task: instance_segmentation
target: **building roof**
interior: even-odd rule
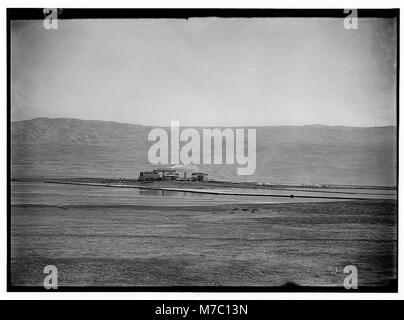
[[[155,172],[176,172],[176,171],[175,169],[167,168],[159,168],[152,170]]]

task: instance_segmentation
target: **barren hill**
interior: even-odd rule
[[[238,181],[250,181],[296,183],[324,183],[380,185],[395,185],[396,157],[396,126],[363,128],[339,126],[308,125],[310,126],[277,126],[257,127],[257,170],[253,176],[237,176],[236,165],[201,165],[201,170],[208,172],[211,178]],[[147,136],[152,127],[114,122],[71,119],[35,118],[37,119],[11,122],[12,177],[43,176],[80,176],[103,177],[137,177],[139,171],[151,167],[147,159],[147,152],[152,143],[147,141]]]

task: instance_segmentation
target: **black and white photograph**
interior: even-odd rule
[[[398,147],[399,9],[136,9],[8,8],[7,12],[8,70],[8,291],[48,291],[281,292],[398,292]]]

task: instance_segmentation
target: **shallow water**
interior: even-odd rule
[[[298,198],[298,196],[351,198],[388,199],[396,199],[395,191],[386,190],[367,190],[347,189],[348,190],[327,189],[325,193],[318,190],[315,192],[304,190],[276,190],[254,189],[235,188],[211,189],[204,189],[200,191],[205,192],[244,193],[265,194],[270,194],[275,196],[250,196],[246,195],[240,196],[231,194],[222,195],[175,191],[109,187],[63,184],[57,184],[38,182],[12,182],[11,191],[11,200],[12,204],[20,204],[65,205],[108,205],[112,204],[123,205],[154,205],[158,206],[201,205],[214,205],[222,203],[278,203],[301,202],[336,201],[335,199],[307,198]],[[277,195],[288,196],[293,195],[295,198],[275,197]]]

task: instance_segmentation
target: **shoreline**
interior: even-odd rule
[[[169,187],[174,186],[186,186],[195,189],[203,189],[207,187],[212,188],[223,188],[225,187],[234,188],[262,189],[277,190],[291,189],[296,188],[303,189],[308,192],[324,189],[337,189],[380,190],[385,190],[398,191],[396,186],[359,185],[325,184],[273,184],[267,185],[256,182],[240,182],[222,181],[210,180],[202,182],[179,180],[172,181],[168,180],[163,181],[141,182],[136,179],[88,177],[18,177],[16,178],[10,178],[10,182],[54,182],[95,183],[93,184],[101,183],[105,184],[118,183],[133,186],[144,186],[149,185]]]
[[[236,213],[249,213],[249,210],[261,210],[277,208],[292,207],[311,206],[315,205],[322,206],[334,206],[341,203],[348,204],[350,203],[355,204],[359,202],[355,200],[346,200],[348,201],[310,202],[297,202],[249,203],[223,203],[201,204],[189,205],[191,204],[177,205],[153,205],[131,204],[69,204],[63,205],[39,203],[19,203],[11,204],[11,207],[20,208],[48,208],[71,209],[106,209],[110,208],[123,209],[146,210],[159,210],[168,211],[172,210],[181,211],[186,211],[191,210],[209,212],[219,210],[227,210]],[[391,199],[367,199],[359,203],[366,205],[393,204],[397,205],[397,200]]]
[[[221,188],[225,190],[217,190],[202,182],[192,182],[187,184],[186,187],[182,184],[168,183],[167,187],[165,181],[153,183],[136,183],[124,181],[114,182],[108,181],[101,181],[97,180],[91,182],[87,180],[63,179],[59,179],[57,180],[50,180],[34,181],[37,182],[51,184],[73,185],[98,187],[107,188],[119,188],[130,189],[147,190],[167,192],[178,192],[222,196],[237,196],[277,198],[302,199],[313,199],[314,202],[316,199],[331,200],[360,201],[369,200],[369,197],[376,196],[385,196],[385,198],[381,198],[381,200],[386,200],[391,199],[388,197],[396,196],[396,194],[360,193],[336,191],[328,191],[328,189],[316,190],[302,190],[286,188],[284,189],[263,189],[270,191],[293,191],[298,192],[298,194],[260,193],[250,191],[259,188],[245,188],[248,192],[237,192],[233,190],[226,190],[225,186]],[[310,192],[323,193],[323,195],[311,194],[299,194],[299,192]],[[366,195],[368,197],[360,196],[352,196],[355,195]],[[237,188],[226,187],[229,189],[237,189]],[[167,181],[170,182],[182,182],[180,181]],[[16,182],[20,182],[22,181],[14,180]],[[326,195],[327,193],[331,193],[331,195]],[[333,194],[342,194],[337,196]]]

